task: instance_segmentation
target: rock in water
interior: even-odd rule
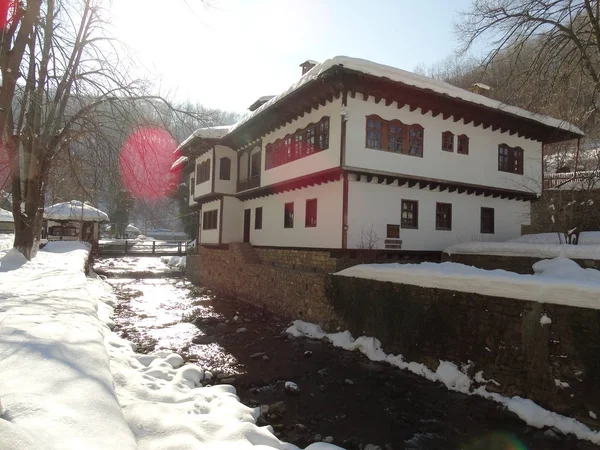
[[[288,393],[293,394],[299,394],[300,392],[300,390],[296,383],[289,381],[287,381],[284,386],[284,390]]]

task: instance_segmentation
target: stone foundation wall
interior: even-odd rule
[[[332,306],[328,304],[325,295],[326,274],[264,264],[247,264],[237,244],[231,244],[229,249],[222,250],[200,247],[198,255],[189,255],[187,272],[192,281],[203,285],[223,294],[237,298],[267,309],[275,313],[291,319],[301,319],[321,324],[324,328],[334,326],[336,320]]]
[[[287,249],[260,247],[254,247],[262,263],[269,266],[289,268],[318,273],[330,273],[337,271],[337,260],[331,257],[329,251],[291,249]]]
[[[532,257],[508,256],[480,255],[478,254],[455,254],[449,255],[444,253],[442,257],[442,261],[447,261],[459,263],[472,266],[483,269],[490,270],[501,269],[523,274],[533,274],[532,264],[546,258]],[[593,268],[600,269],[600,260],[572,260],[579,264],[582,268]]]
[[[187,270],[192,280],[223,294],[241,299],[290,319],[301,319],[320,324],[325,330],[349,329],[355,337],[365,335],[380,338],[386,352],[404,355],[407,360],[422,362],[435,371],[440,360],[452,361],[458,365],[470,364],[468,372],[471,377],[481,371],[484,378],[499,383],[487,382],[487,390],[528,398],[553,411],[572,416],[593,427],[600,427],[600,421],[589,416],[588,410],[600,415],[600,311],[422,287],[331,275],[300,269],[292,255],[305,258],[292,251],[288,263],[296,268],[272,265],[280,255],[258,253],[268,264],[247,264],[248,257],[235,243],[227,250],[200,248],[198,255],[189,255]],[[540,320],[545,314],[552,322],[543,326]],[[282,258],[276,264],[286,263]]]

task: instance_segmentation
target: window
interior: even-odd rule
[[[423,139],[424,131],[422,126],[416,124],[409,127],[409,145],[408,154],[413,156],[417,156],[422,157],[423,153]]]
[[[468,155],[469,153],[469,140],[468,136],[464,135],[459,135],[457,138],[457,153],[459,154],[463,154]]]
[[[388,138],[388,147],[390,151],[398,153],[402,153],[403,147],[403,143],[404,129],[401,123],[397,121],[391,123],[389,127]]]
[[[519,174],[523,174],[523,149],[519,147],[512,148],[505,144],[501,144],[498,148],[498,170],[501,171]]]
[[[411,125],[406,125],[398,120],[386,121],[375,115],[367,116],[366,129],[366,147],[368,148],[388,151],[422,157],[423,153],[423,127],[417,124]]]
[[[258,207],[256,208],[255,209],[255,219],[254,230],[258,230],[262,229],[262,217],[263,209],[262,207]]]
[[[202,229],[205,230],[210,230],[217,229],[218,211],[219,210],[209,210],[211,211],[207,211],[203,212],[203,218]]]
[[[61,236],[61,226],[54,226],[49,228],[49,235],[52,236]]]
[[[494,212],[494,208],[483,207],[481,208],[480,229],[481,233],[494,234],[495,230]]]
[[[414,229],[418,229],[418,202],[410,200],[402,200],[401,205],[401,224],[402,228]]]
[[[251,155],[251,170],[250,177],[253,178],[260,176],[261,164],[261,155],[260,151]]]
[[[317,199],[307,199],[306,204],[305,227],[317,227]]]
[[[267,145],[265,149],[265,170],[271,169],[310,155],[316,152],[328,149],[329,145],[329,117],[323,117],[317,124],[309,124],[308,126]]]
[[[204,182],[209,181],[210,179],[211,160],[209,159],[197,165],[196,180],[196,184],[200,184]]]
[[[294,203],[292,202],[290,203],[285,203],[284,208],[284,228],[293,228],[294,214]]]
[[[387,238],[392,239],[398,239],[400,236],[400,226],[398,225],[391,224],[387,224]]]
[[[446,132],[442,132],[442,145],[441,147],[442,151],[453,152],[454,150],[454,135],[453,133],[449,131],[444,131]]]
[[[436,203],[436,230],[451,230],[452,226],[452,205],[448,203]]]
[[[219,176],[220,180],[230,180],[231,164],[231,159],[227,157],[224,157],[220,159],[220,163]]]
[[[194,196],[195,186],[195,179],[192,175],[190,182],[190,195],[193,196]]]

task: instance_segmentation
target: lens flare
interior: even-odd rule
[[[514,434],[503,432],[495,432],[475,439],[471,441],[466,445],[460,447],[461,450],[527,450],[527,448]]]
[[[7,25],[11,24],[15,17],[15,14],[17,10],[17,0],[0,0],[0,29],[4,29]]]
[[[159,128],[144,127],[136,130],[128,137],[121,151],[120,158],[120,168],[122,180],[125,187],[134,197],[149,200],[155,200],[169,196],[176,188],[179,174],[171,171],[170,167],[174,161],[174,151],[178,144],[167,131]]]

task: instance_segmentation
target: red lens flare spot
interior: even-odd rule
[[[138,129],[129,136],[125,142],[120,155],[120,168],[123,184],[133,197],[149,200],[156,200],[169,196],[176,188],[178,181],[178,175],[170,170],[175,158],[174,152],[177,147],[177,143],[167,131],[159,128],[145,127]]]
[[[18,4],[18,0],[0,0],[0,29],[4,29],[8,25],[12,24],[13,20],[15,20],[17,9]]]

